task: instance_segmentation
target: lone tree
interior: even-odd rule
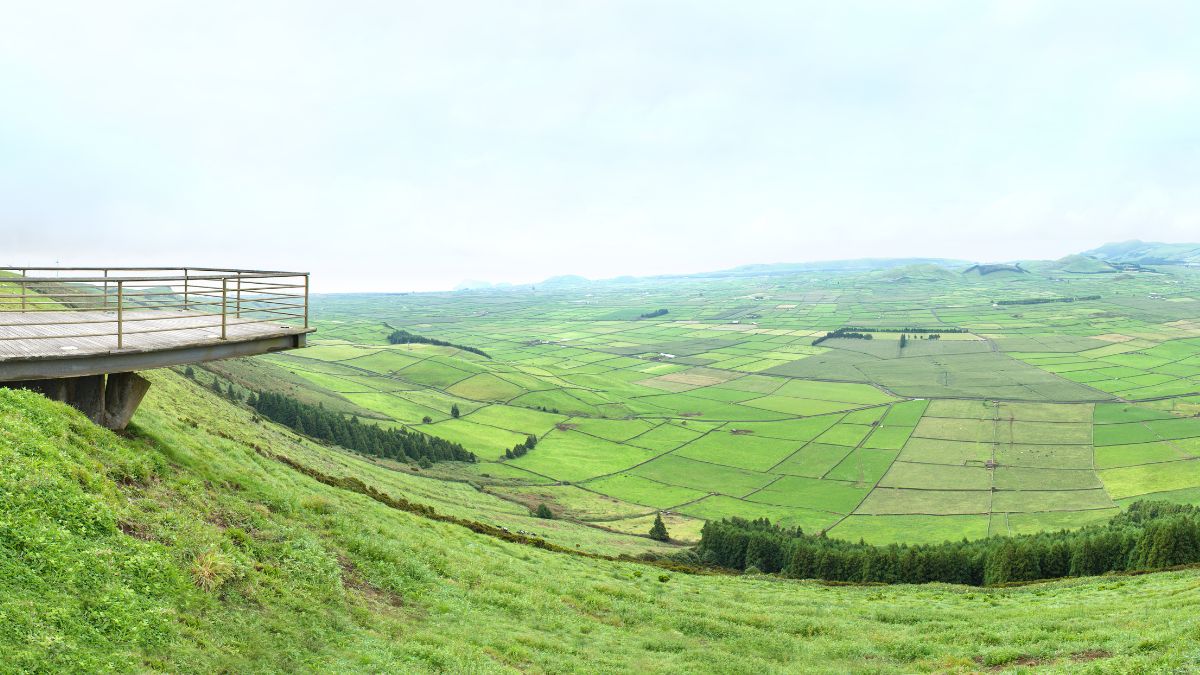
[[[661,513],[657,513],[652,527],[649,532],[650,539],[651,538],[658,541],[669,541],[669,534],[661,517]]]
[[[457,404],[453,404],[450,412],[453,418],[457,418],[460,416],[460,412],[459,408]]]
[[[545,503],[540,503],[534,514],[536,517],[546,519],[553,519],[554,515]]]
[[[189,379],[195,379],[195,371],[190,365],[185,368],[184,375]]]

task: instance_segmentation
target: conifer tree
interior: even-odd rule
[[[659,541],[669,541],[669,534],[661,517],[661,513],[657,513],[653,525],[649,532],[649,536],[653,539]]]

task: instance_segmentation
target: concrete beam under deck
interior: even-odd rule
[[[0,360],[0,387],[29,389],[77,408],[97,424],[113,430],[121,430],[127,426],[151,384],[134,371],[256,355],[305,347],[307,331],[258,338],[152,350],[135,350],[21,359]]]
[[[92,354],[64,355],[47,358],[16,359],[0,361],[0,383],[79,377],[144,370],[224,359],[250,356],[305,347],[306,331],[256,339],[143,351],[115,351]]]

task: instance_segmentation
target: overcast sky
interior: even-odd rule
[[[746,2],[396,1],[0,2],[0,264],[186,264],[312,270],[315,290],[444,290],[466,279],[523,282],[565,273],[604,277],[712,270],[743,264],[879,256],[937,256],[981,260],[1056,257],[1114,240],[1200,240],[1200,2],[892,2]]]

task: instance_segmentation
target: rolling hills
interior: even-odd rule
[[[29,393],[0,390],[0,646],[6,669],[21,671],[474,671],[828,672],[861,669],[900,672],[1041,666],[1049,669],[1166,670],[1196,667],[1200,629],[1190,605],[1200,582],[1196,571],[1076,580],[989,591],[950,586],[834,587],[764,578],[684,574],[638,563],[552,552],[421,515],[418,506],[507,526],[543,530],[558,542],[619,552],[628,540],[615,532],[605,538],[560,521],[534,521],[524,509],[461,485],[414,476],[302,439],[170,372],[156,372],[150,395],[126,437],[96,428],[72,409]]]

